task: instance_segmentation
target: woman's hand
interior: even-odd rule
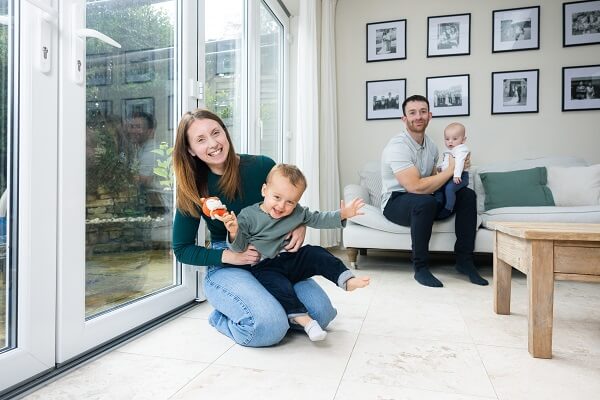
[[[260,254],[254,246],[250,245],[244,252],[238,253],[232,251],[227,249],[223,251],[222,256],[222,262],[224,263],[236,265],[241,265],[256,264],[260,259]]]
[[[290,233],[286,239],[290,242],[283,248],[289,252],[297,252],[302,245],[304,241],[306,232],[306,226],[300,225],[292,231]]]

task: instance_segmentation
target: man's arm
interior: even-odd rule
[[[450,157],[448,168],[438,173],[428,177],[421,177],[418,169],[414,166],[408,168],[400,171],[394,174],[399,183],[410,193],[419,194],[431,194],[444,185],[447,181],[453,177],[454,165],[454,158]]]

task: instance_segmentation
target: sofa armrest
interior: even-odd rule
[[[360,198],[364,200],[366,204],[370,204],[370,199],[369,194],[367,188],[357,184],[348,184],[344,189],[344,202],[348,202],[355,198]]]

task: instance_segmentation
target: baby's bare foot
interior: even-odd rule
[[[370,282],[370,277],[366,276],[362,276],[360,277],[355,277],[351,278],[346,281],[346,290],[348,291],[352,291],[358,288],[362,288],[368,286]]]

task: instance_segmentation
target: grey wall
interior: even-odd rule
[[[583,157],[591,163],[600,163],[600,111],[561,112],[561,92],[562,66],[571,66],[600,64],[600,45],[562,48],[562,0],[540,0],[530,3],[514,0],[437,0],[417,1],[395,0],[338,0],[336,26],[339,141],[341,185],[357,181],[357,170],[365,161],[379,159],[383,146],[400,128],[401,120],[385,120],[367,121],[365,115],[365,81],[370,80],[406,78],[407,82],[407,95],[425,93],[425,77],[458,74],[470,74],[470,117],[433,118],[427,132],[442,149],[442,129],[452,121],[462,122],[467,128],[468,142],[472,152],[473,165],[479,165],[494,161],[551,155],[575,155]],[[529,114],[491,115],[491,71],[540,69],[540,90],[539,113]],[[492,10],[540,5],[540,50],[492,53]],[[427,16],[471,13],[471,55],[450,57],[426,58]],[[366,23],[407,18],[407,60],[365,63]]]

